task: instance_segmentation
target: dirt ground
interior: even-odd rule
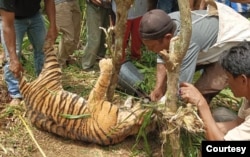
[[[2,72],[2,68],[0,68],[0,112],[0,157],[67,157],[127,157],[132,156],[141,157],[148,156],[144,150],[144,144],[142,140],[135,146],[136,142],[136,136],[132,136],[125,139],[122,143],[111,146],[99,146],[94,144],[81,142],[82,141],[74,141],[60,137],[56,135],[41,131],[32,126],[29,122],[25,115],[25,109],[24,104],[17,107],[7,107],[10,100],[7,92],[6,85],[4,82]],[[160,156],[160,146],[158,136],[156,133],[152,133],[148,138],[152,151],[154,151],[153,156]],[[67,89],[74,88],[74,83],[76,87],[76,79],[72,79],[72,76],[68,75],[68,80],[72,81],[68,83],[72,86],[65,86]],[[79,84],[77,87],[79,88],[83,88],[84,84]],[[96,76],[92,76],[88,78],[93,78]],[[90,82],[92,83],[87,84],[94,84],[94,82]],[[31,139],[33,135],[34,139]],[[90,72],[90,74],[95,74]],[[89,91],[91,88],[89,86]],[[31,136],[29,132],[32,134]]]
[[[131,156],[142,157],[147,156],[143,149],[143,144],[144,143],[140,142],[133,151],[132,149],[134,145],[136,137],[134,136],[128,137],[126,140],[119,144],[111,146],[99,146],[94,144],[81,142],[82,141],[74,141],[69,139],[65,139],[49,133],[42,131],[36,129],[29,124],[29,127],[35,139],[42,151],[46,157],[127,157]],[[0,126],[0,157],[44,157],[37,147],[35,143],[31,138],[27,130],[18,117],[13,118],[9,117],[10,118],[1,119]],[[153,137],[150,141],[156,140]],[[156,151],[154,156],[158,156]],[[28,121],[26,118],[26,124]],[[157,144],[157,141],[153,142]]]

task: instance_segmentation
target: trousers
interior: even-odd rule
[[[86,12],[86,16],[87,36],[87,43],[83,51],[84,51],[83,54],[81,62],[82,66],[83,69],[87,69],[92,67],[95,64],[97,57],[104,57],[106,53],[105,42],[105,33],[100,28],[100,27],[107,28],[109,25],[109,16],[113,10],[105,8],[96,6],[88,2],[87,3]]]
[[[59,43],[58,54],[58,60],[60,65],[64,65],[68,59],[70,55],[72,55],[77,48],[79,41],[80,37],[81,25],[81,13],[78,1],[74,0],[70,1],[68,1],[56,4],[56,22],[58,30],[58,31],[62,33],[61,35],[61,39]]]
[[[44,57],[43,46],[45,41],[46,33],[46,29],[43,17],[39,11],[38,13],[31,17],[27,18],[19,19],[15,19],[14,26],[15,24],[16,40],[16,52],[20,60],[22,50],[22,46],[24,37],[27,33],[27,36],[33,48],[34,52],[34,67],[36,75],[39,75],[42,69],[44,61]],[[7,62],[4,67],[4,78],[7,84],[8,90],[9,93],[12,98],[22,98],[22,96],[20,93],[19,88],[19,84],[18,80],[14,77],[12,73],[9,69],[9,54],[6,45],[4,41],[3,33],[1,31],[1,37],[2,43],[5,53],[5,55]]]
[[[128,46],[129,37],[131,39],[130,46],[131,46],[130,51],[132,59],[140,60],[142,54],[141,53],[142,42],[140,37],[139,30],[138,32],[140,23],[142,17],[138,17],[134,19],[128,19],[126,24],[126,28],[125,35],[123,42],[123,43],[122,62],[124,62],[126,57],[126,49]]]

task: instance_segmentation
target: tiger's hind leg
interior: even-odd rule
[[[27,113],[27,115],[30,119],[31,123],[41,130],[56,134],[57,135],[64,137],[69,137],[68,134],[68,132],[64,126],[62,126],[56,122],[53,118],[40,112],[33,110],[29,110]],[[71,139],[76,139],[72,136],[70,136]]]

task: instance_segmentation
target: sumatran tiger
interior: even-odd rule
[[[115,144],[120,142],[130,135],[137,134],[142,124],[142,117],[147,111],[147,109],[143,109],[140,105],[136,105],[129,110],[123,110],[110,102],[105,100],[105,94],[110,80],[112,68],[112,59],[103,59],[99,62],[100,70],[100,75],[94,87],[91,92],[87,101],[82,97],[64,90],[61,83],[61,75],[62,77],[61,69],[57,61],[57,57],[54,49],[50,48],[45,53],[45,61],[43,69],[39,76],[33,81],[28,83],[23,75],[20,79],[20,83],[19,87],[25,104],[27,109],[27,117],[31,120],[32,124],[38,128],[67,138],[104,145],[108,145]],[[61,115],[90,115],[86,118],[69,119]]]

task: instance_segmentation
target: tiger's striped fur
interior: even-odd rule
[[[61,77],[62,73],[53,48],[45,52],[46,57],[43,69],[39,77],[30,83],[26,82],[24,76],[21,77],[20,82],[20,91],[23,96],[24,101],[27,107],[27,114],[33,124],[37,127],[41,129],[67,138],[100,144],[101,145],[106,145],[115,144],[124,140],[127,136],[135,134],[138,132],[141,124],[142,116],[147,110],[143,109],[138,105],[132,108],[128,111],[123,111],[116,106],[109,102],[104,100],[107,87],[108,87],[111,75],[112,67],[111,59],[102,59],[99,64],[101,73],[96,84],[92,90],[87,101],[83,98],[77,95],[64,90],[61,83]],[[70,119],[61,116],[62,114],[79,115],[86,114],[90,114],[90,117],[86,118]]]

